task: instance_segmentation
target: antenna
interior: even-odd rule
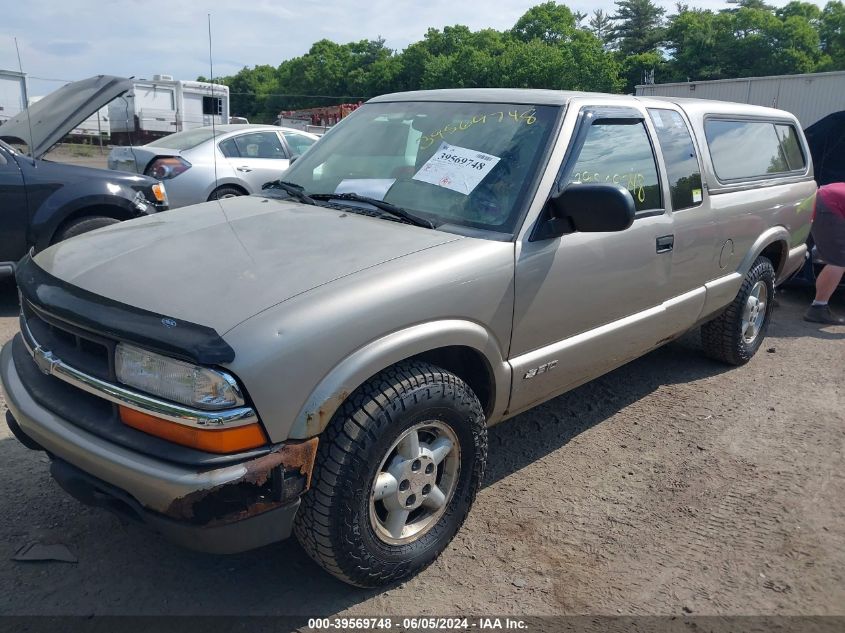
[[[20,73],[23,77],[24,107],[26,113],[29,132],[29,152],[33,167],[38,167],[34,156],[32,123],[31,122],[31,116],[29,110],[27,82],[23,72],[21,60],[17,38],[15,37],[14,39]]]
[[[207,14],[208,22],[209,59],[212,108],[211,120],[212,124],[212,151],[214,174],[214,188],[217,189],[218,185],[217,156],[215,114],[217,110],[214,99],[214,79],[212,55],[212,41],[211,18],[211,13]]]

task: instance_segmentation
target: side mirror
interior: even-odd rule
[[[292,154],[289,160],[289,164],[291,165],[302,155],[300,154]]]
[[[610,184],[574,184],[568,186],[564,191],[549,201],[553,218],[571,225],[572,230],[582,232],[614,232],[626,230],[633,222],[636,210],[633,198],[629,191],[622,186]]]

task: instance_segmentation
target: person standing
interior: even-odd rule
[[[836,325],[845,325],[845,318],[831,311],[828,302],[841,280],[845,271],[845,181],[822,186],[818,189],[811,232],[817,251],[826,264],[816,279],[816,292],[815,299],[804,315],[804,320],[812,322]]]

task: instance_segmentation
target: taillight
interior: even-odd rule
[[[188,170],[192,166],[189,162],[179,157],[164,157],[153,160],[147,167],[144,173],[158,180],[164,180],[171,179]]]

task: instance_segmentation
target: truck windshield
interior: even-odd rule
[[[309,194],[353,193],[385,201],[432,220],[441,228],[457,225],[501,233],[512,233],[519,218],[558,113],[558,107],[516,104],[443,102],[391,102],[366,104],[332,130],[291,166],[283,180],[300,186]]]

